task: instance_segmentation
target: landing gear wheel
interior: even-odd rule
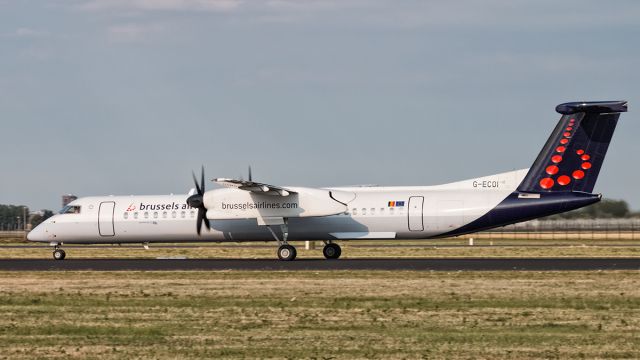
[[[64,250],[60,249],[55,249],[53,253],[53,256],[55,260],[63,260],[66,256],[66,254]]]
[[[324,255],[326,259],[337,259],[340,257],[341,253],[341,247],[337,244],[333,243],[329,243],[324,246],[323,251],[323,255]]]
[[[278,253],[278,258],[283,261],[291,261],[295,259],[297,254],[295,247],[287,244],[283,245],[282,245],[278,248],[277,255]]]

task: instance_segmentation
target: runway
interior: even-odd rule
[[[383,259],[344,259],[336,260],[314,259],[302,259],[290,262],[285,262],[273,259],[68,259],[61,261],[42,259],[0,259],[0,271],[167,271],[185,271],[260,270],[294,271],[323,270],[399,270],[426,271],[528,271],[609,270],[640,270],[640,258],[450,258],[398,259],[387,258]]]
[[[422,244],[359,244],[349,244],[349,247],[356,248],[563,248],[567,247],[584,246],[580,243],[524,244],[477,244],[472,246],[465,244],[431,244],[426,242]],[[149,244],[150,247],[156,249],[184,249],[207,248],[226,248],[230,249],[245,248],[259,249],[263,248],[274,249],[275,245],[247,244],[238,245],[236,244],[204,244],[192,245],[172,244],[168,245],[158,244]],[[97,249],[114,248],[123,248],[140,249],[142,245],[136,244],[126,244],[120,245],[102,244],[98,245],[94,244],[83,244],[79,245],[65,245],[64,249],[80,249],[93,248]],[[0,250],[5,249],[51,249],[51,246],[47,245],[17,244],[0,244]],[[640,243],[621,243],[599,242],[590,242],[587,246],[594,247],[640,247]]]

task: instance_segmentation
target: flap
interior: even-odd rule
[[[295,194],[296,192],[282,187],[261,183],[252,181],[232,179],[226,178],[216,178],[212,180],[221,185],[226,187],[235,188],[264,195],[284,196],[288,196],[290,194]]]

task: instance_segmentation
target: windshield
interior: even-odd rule
[[[78,205],[67,205],[62,209],[60,210],[59,214],[79,214],[81,209],[82,208]]]

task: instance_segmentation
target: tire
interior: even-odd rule
[[[324,255],[326,259],[338,259],[341,255],[341,248],[338,244],[332,243],[325,245],[323,249],[323,255]]]
[[[283,245],[279,247],[277,252],[278,256],[279,259],[283,261],[292,261],[296,258],[297,254],[295,247],[287,244],[288,245]]]
[[[64,259],[66,256],[66,254],[64,250],[60,249],[55,249],[53,253],[53,256],[55,260],[64,260]]]

